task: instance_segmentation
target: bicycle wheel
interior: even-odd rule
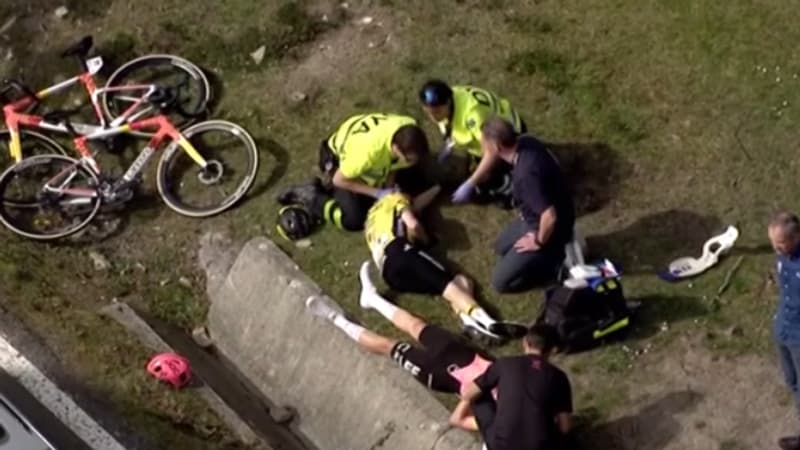
[[[140,57],[125,63],[110,76],[106,84],[106,88],[130,85],[144,85],[155,84],[163,88],[180,88],[174,111],[169,114],[171,120],[176,127],[181,128],[190,124],[199,116],[205,113],[212,94],[209,80],[200,68],[188,60],[177,56],[165,54],[155,54]],[[100,99],[104,114],[111,121],[123,113],[132,103],[139,93],[124,92],[103,92]],[[132,134],[146,136],[153,134],[134,130]],[[154,108],[153,115],[162,113]]]
[[[55,154],[68,155],[67,151],[60,145],[53,140],[46,136],[36,132],[28,130],[20,130],[20,135],[23,157],[45,154]],[[0,171],[6,168],[14,162],[10,153],[9,146],[10,132],[6,128],[0,131]]]
[[[98,178],[94,173],[79,165],[78,160],[60,155],[38,155],[26,158],[8,168],[0,177],[0,221],[10,230],[19,235],[36,240],[52,240],[62,238],[75,233],[87,226],[97,213],[102,203],[97,194]]]
[[[197,123],[181,133],[209,163],[207,169],[202,169],[178,146],[174,143],[169,146],[159,162],[157,173],[157,184],[159,192],[167,205],[180,214],[192,217],[208,217],[219,213],[231,207],[245,195],[254,182],[259,163],[258,150],[252,138],[242,127],[226,121],[215,120]]]

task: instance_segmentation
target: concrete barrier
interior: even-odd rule
[[[481,447],[475,436],[447,427],[448,411],[425,389],[386,358],[364,353],[337,329],[305,313],[304,301],[310,295],[320,293],[319,287],[300,270],[288,256],[266,238],[257,238],[245,244],[223,282],[210,288],[209,330],[217,348],[236,364],[241,372],[273,402],[292,406],[297,410],[298,429],[321,450],[477,450]]]

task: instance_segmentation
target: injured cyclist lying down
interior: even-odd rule
[[[365,227],[365,237],[376,267],[389,287],[398,292],[438,295],[444,297],[462,321],[468,334],[475,337],[475,333],[480,333],[495,339],[510,337],[521,337],[526,331],[524,326],[496,321],[478,304],[473,295],[472,282],[465,276],[460,274],[454,275],[433,257],[420,247],[427,244],[428,236],[415,214],[428,206],[440,191],[437,185],[411,200],[407,195],[397,192],[387,195],[376,202],[369,211]],[[362,266],[362,283],[366,280],[363,273],[367,268]]]
[[[439,262],[421,248],[428,240],[428,236],[414,214],[428,206],[439,193],[438,184],[412,199],[404,193],[396,192],[383,196],[369,209],[365,227],[365,236],[376,267],[388,286],[398,292],[440,295],[445,298],[464,324],[466,333],[474,339],[497,343],[507,338],[518,338],[525,334],[526,327],[516,323],[495,321],[474,299],[472,282],[465,276],[452,274]],[[295,186],[282,194],[278,200],[285,205],[300,205],[307,213],[310,222],[318,222],[324,205],[329,196],[318,181],[304,186]],[[307,222],[298,220],[284,220],[280,218],[279,229],[281,233],[296,238],[309,234],[309,229],[298,230],[297,224]],[[368,264],[361,271],[368,270]]]
[[[434,391],[459,395],[463,399],[449,417],[452,425],[471,431],[479,431],[487,450],[518,449],[573,448],[569,443],[569,415],[572,409],[570,384],[564,373],[547,362],[547,358],[557,344],[553,330],[546,326],[537,325],[528,330],[523,346],[527,355],[513,358],[501,358],[501,367],[494,367],[496,359],[492,355],[477,349],[441,327],[430,325],[380,296],[372,285],[365,262],[360,273],[362,284],[360,304],[363,308],[374,309],[413,339],[411,343],[382,336],[347,319],[339,306],[328,298],[320,296],[309,297],[306,301],[307,310],[314,316],[330,321],[364,349],[374,353],[388,356],[418,381]],[[523,372],[526,362],[533,362],[532,368],[515,379],[513,371],[518,365]],[[529,445],[524,447],[512,446],[515,439],[525,440]],[[537,393],[530,400],[523,389],[531,389]],[[514,411],[514,402],[521,399],[522,410]],[[502,406],[504,413],[498,415],[498,405]]]
[[[307,310],[313,315],[329,321],[369,352],[388,356],[418,381],[434,391],[461,395],[465,387],[476,378],[484,373],[494,359],[491,355],[476,349],[457,336],[435,325],[430,325],[408,312],[394,305],[379,295],[369,279],[365,264],[361,274],[363,285],[360,300],[361,307],[374,309],[413,339],[414,343],[405,342],[380,335],[348,320],[338,305],[326,297],[316,296],[309,297],[306,302]],[[488,431],[495,413],[495,402],[492,396],[486,395],[459,411],[465,422],[475,423],[482,436]]]

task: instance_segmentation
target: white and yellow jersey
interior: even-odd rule
[[[406,229],[401,217],[404,210],[412,205],[406,195],[399,193],[392,193],[378,200],[371,208],[368,213],[365,225],[365,236],[367,244],[372,254],[373,259],[380,270],[382,270],[386,247],[397,237],[402,237],[406,235]]]

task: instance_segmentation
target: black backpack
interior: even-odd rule
[[[584,288],[573,289],[563,286],[552,287],[546,291],[544,304],[537,320],[537,324],[546,324],[555,328],[560,338],[560,348],[568,353],[585,350],[596,346],[606,338],[619,335],[630,327],[631,313],[627,305],[619,278],[614,277],[603,279]]]

